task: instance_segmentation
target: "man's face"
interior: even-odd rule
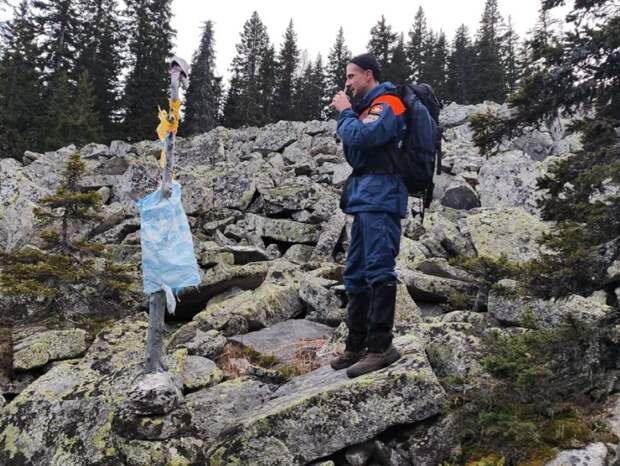
[[[371,88],[374,81],[372,70],[365,70],[353,63],[349,63],[346,68],[346,87],[350,90],[352,97],[360,98],[364,96]]]

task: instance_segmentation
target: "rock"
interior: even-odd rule
[[[14,345],[13,352],[13,366],[15,370],[28,370],[43,366],[49,362],[76,357],[86,351],[86,331],[79,329],[73,329],[71,330],[54,330],[36,334],[19,341]]]
[[[100,157],[106,157],[110,156],[110,152],[107,146],[102,144],[95,143],[91,143],[84,146],[80,149],[80,154],[81,158],[86,159],[96,159]]]
[[[427,355],[435,373],[440,377],[452,376],[465,377],[472,377],[482,374],[482,368],[479,361],[482,357],[482,345],[479,338],[456,331],[447,331],[445,334],[433,340],[426,348]]]
[[[107,204],[111,197],[111,191],[109,187],[105,186],[101,187],[98,191],[101,201],[102,204]]]
[[[554,142],[548,131],[541,131],[535,129],[511,141],[509,145],[509,149],[522,151],[535,160],[543,160],[552,153]]]
[[[42,157],[42,154],[30,151],[29,152],[28,150],[24,152],[22,159],[22,161],[24,165],[28,165],[35,161],[41,157]]]
[[[568,465],[575,466],[605,466],[609,464],[608,460],[613,459],[614,453],[603,443],[593,443],[583,449],[567,450],[562,452],[555,458],[551,461],[546,463],[545,466],[564,466]]]
[[[408,432],[405,446],[408,451],[409,464],[414,464],[417,466],[433,466],[441,464],[458,450],[461,431],[462,420],[457,410],[434,420],[421,423]]]
[[[430,275],[415,271],[397,269],[397,272],[407,287],[412,297],[417,300],[432,302],[447,302],[452,296],[457,295],[469,298],[472,302],[478,287],[475,283]]]
[[[345,455],[347,462],[352,466],[365,466],[370,459],[374,451],[374,446],[373,442],[365,442],[365,443],[347,448]]]
[[[547,328],[556,327],[568,319],[589,326],[594,326],[601,323],[613,312],[613,308],[594,299],[585,298],[578,295],[572,295],[566,298],[550,301],[528,297],[514,280],[505,279],[498,282],[490,291],[488,305],[488,312],[500,322],[510,325],[522,325],[525,318],[533,318],[538,326]]]
[[[0,249],[11,250],[23,245],[30,239],[34,232],[35,226],[34,210],[39,199],[52,193],[46,188],[42,187],[36,183],[36,178],[32,178],[24,170],[19,162],[10,158],[0,159]]]
[[[326,223],[324,223],[316,246],[310,258],[311,261],[332,261],[337,246],[346,223],[346,216],[342,211],[338,210]]]
[[[122,157],[130,153],[137,153],[136,149],[134,149],[131,145],[124,141],[115,140],[110,143],[109,152],[110,155],[116,157]]]
[[[549,232],[549,226],[521,208],[512,208],[501,210],[484,210],[466,217],[465,222],[475,248],[479,256],[485,256],[497,259],[503,254],[509,259],[515,261],[525,261],[537,258],[540,252],[537,242],[544,234]]]
[[[281,152],[287,147],[296,141],[303,133],[303,123],[286,121],[279,121],[278,123],[267,125],[260,133],[253,145],[253,151],[257,151],[266,154],[273,152]]]
[[[404,284],[399,282],[397,286],[397,290],[395,306],[394,334],[398,336],[408,334],[417,323],[422,322],[421,310],[412,298]]]
[[[321,345],[318,340],[328,341],[333,333],[333,329],[325,325],[303,319],[294,319],[274,324],[273,326],[243,335],[237,335],[229,338],[229,341],[234,342],[242,346],[251,348],[256,351],[265,355],[269,355],[276,356],[280,362],[287,364],[293,363],[299,357],[299,351],[303,349],[305,342],[312,341],[313,346]]]
[[[199,356],[213,360],[218,358],[222,354],[227,343],[227,339],[219,331],[215,330],[201,331],[196,321],[193,321],[179,328],[171,338],[167,348],[186,348],[189,354]]]
[[[156,415],[167,414],[179,405],[183,398],[181,391],[173,377],[167,372],[156,372],[158,373],[147,374],[140,378],[139,382],[129,393],[129,401],[130,409],[137,414],[148,415]]]
[[[288,260],[295,263],[299,264],[303,264],[310,261],[310,258],[315,248],[312,246],[301,244],[294,244],[289,248],[288,248],[283,257]]]
[[[447,208],[443,208],[435,212],[431,212],[425,216],[424,225],[424,234],[419,238],[421,246],[426,247],[426,257],[442,257],[441,253],[434,253],[433,249],[429,247],[429,240],[433,240],[439,244],[443,250],[451,255],[459,255],[469,257],[475,256],[476,252],[470,236],[465,226],[462,212]]]
[[[469,210],[480,206],[481,204],[476,192],[467,182],[463,181],[455,180],[448,185],[440,201],[443,206],[459,210]]]
[[[432,275],[449,279],[473,282],[477,281],[472,275],[467,272],[450,265],[446,259],[442,258],[432,258],[420,261],[416,268],[421,272],[427,275]]]
[[[343,371],[334,371],[327,366],[294,379],[276,390],[269,401],[256,410],[236,418],[235,427],[230,429],[209,452],[212,461],[219,461],[225,464],[245,464],[249,462],[256,465],[274,464],[272,459],[279,458],[276,464],[301,465],[329,455],[349,445],[370,440],[390,426],[420,421],[437,414],[446,395],[429,367],[420,342],[410,335],[394,342],[404,356],[390,367],[355,379],[348,379]]]
[[[252,214],[248,214],[246,217],[249,227],[255,231],[259,236],[273,240],[291,243],[300,243],[311,244],[316,243],[319,237],[319,228],[314,225],[301,223],[283,219],[273,219]]]
[[[122,453],[123,460],[123,464],[129,466],[142,466],[147,464],[150,466],[167,466],[172,465],[207,464],[207,459],[203,456],[204,443],[202,440],[189,437],[182,437],[178,438],[169,438],[164,442],[160,442],[137,440],[119,441],[119,448]]]
[[[426,259],[423,249],[418,241],[412,240],[405,236],[401,236],[400,249],[399,254],[396,259],[396,267],[414,270],[421,263]]]
[[[343,307],[343,302],[332,287],[338,282],[308,274],[300,277],[299,298],[310,307],[310,311],[305,318],[329,325],[337,325],[346,318],[346,311]]]
[[[246,291],[227,300],[208,307],[194,318],[203,329],[213,328],[221,331],[226,335],[232,335],[272,325],[294,317],[303,312],[303,304],[299,298],[298,293],[299,284],[292,280],[279,283],[266,281],[254,291]]]
[[[537,186],[537,180],[546,173],[550,164],[557,159],[553,158],[544,163],[533,160],[521,151],[508,151],[485,160],[478,175],[480,199],[483,207],[502,208],[520,207],[529,213],[537,216],[541,214],[537,203],[544,193]]]
[[[3,409],[6,404],[6,400],[0,393],[0,411]]]
[[[218,368],[214,362],[209,359],[199,356],[188,355],[183,376],[183,387],[185,390],[194,391],[215,385],[222,381],[224,375],[222,371]]]

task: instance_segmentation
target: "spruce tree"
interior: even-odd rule
[[[266,118],[261,113],[261,96],[258,76],[261,71],[261,66],[266,53],[270,46],[270,42],[266,28],[255,10],[248,21],[244,23],[243,30],[240,35],[240,41],[236,46],[237,54],[234,58],[231,66],[232,76],[230,88],[233,93],[229,91],[224,109],[224,122],[231,127],[238,127],[242,125],[258,125]],[[234,105],[230,99],[235,99],[238,104]]]
[[[310,62],[307,64],[302,75],[297,79],[295,99],[296,105],[296,119],[303,121],[315,120],[322,119],[327,108],[326,95],[326,78],[323,70],[322,59],[321,55],[319,54],[314,64]]]
[[[334,43],[328,55],[328,59],[326,69],[327,91],[327,95],[331,98],[338,92],[344,89],[346,78],[346,67],[351,57],[351,53],[345,42],[343,28],[340,27]]]
[[[403,84],[409,79],[410,69],[407,60],[403,34],[401,33],[393,50],[389,65],[384,77],[385,80],[390,81],[396,84]]]
[[[519,41],[517,33],[514,31],[511,18],[509,15],[506,31],[502,38],[502,61],[504,69],[506,85],[506,93],[511,94],[516,91],[521,72],[520,67],[520,60],[518,52],[519,48]]]
[[[486,0],[485,6],[475,44],[476,56],[474,61],[472,98],[474,102],[480,102],[486,100],[490,100],[500,103],[504,101],[506,96],[505,73],[501,53],[502,43],[501,36],[502,18],[498,9],[497,0]]]
[[[219,113],[222,91],[221,77],[215,75],[214,33],[212,21],[206,21],[204,25],[200,45],[193,58],[186,100],[186,118],[183,126],[186,134],[191,135],[206,132],[214,128],[219,123]]]
[[[124,132],[128,140],[137,141],[144,139],[153,139],[158,122],[157,107],[168,108],[168,100],[170,76],[167,60],[171,53],[174,32],[171,27],[171,0],[127,0],[127,15],[130,20],[130,35],[129,50],[132,67],[127,79],[124,96],[125,116],[123,123]]]
[[[423,53],[422,64],[417,78],[417,82],[422,82],[429,83],[433,78],[434,71],[433,70],[433,59],[435,51],[437,39],[435,33],[430,29],[426,34],[426,39],[422,45],[423,49]]]
[[[258,94],[259,98],[258,103],[259,115],[256,124],[263,125],[277,121],[276,115],[277,97],[273,90],[276,86],[277,74],[277,64],[274,47],[270,45],[261,53],[261,65],[257,76],[258,88]]]
[[[277,82],[275,90],[276,101],[275,114],[276,120],[290,120],[295,119],[293,97],[295,73],[299,63],[299,50],[297,44],[297,37],[294,30],[293,21],[291,20],[285,32],[282,44],[278,55],[277,64]]]
[[[368,51],[374,55],[378,62],[382,71],[386,72],[389,68],[394,48],[396,45],[398,35],[392,31],[391,26],[387,24],[384,16],[382,15],[379,21],[370,29],[370,39],[368,43]]]
[[[608,266],[597,249],[604,244],[611,259],[619,253],[618,233],[620,229],[620,196],[609,195],[606,201],[595,199],[606,180],[620,184],[620,138],[616,129],[620,126],[620,53],[618,46],[620,23],[613,0],[586,0],[576,3],[566,18],[570,31],[562,34],[558,41],[561,51],[540,41],[532,51],[543,65],[533,68],[522,78],[517,91],[509,97],[510,114],[500,116],[491,112],[477,115],[470,120],[474,131],[474,141],[484,154],[492,155],[505,139],[522,134],[525,128],[537,127],[556,118],[558,114],[576,117],[569,129],[580,131],[583,149],[558,161],[539,182],[539,187],[548,193],[540,204],[543,219],[554,223],[553,232],[544,239],[545,253],[533,264],[530,288],[546,296],[556,296],[577,293],[587,296],[604,284]],[[545,0],[543,8],[547,11],[559,5],[560,0]]]
[[[120,106],[120,81],[122,68],[122,63],[127,44],[127,39],[121,19],[117,0],[78,0],[82,19],[80,46],[77,62],[77,74],[88,73],[94,89],[95,102],[94,106],[104,130],[104,137],[106,141],[120,136],[118,125]]]
[[[114,261],[103,246],[71,233],[80,225],[98,217],[101,201],[97,191],[82,192],[80,182],[85,166],[76,152],[68,161],[61,185],[54,194],[40,199],[35,214],[44,229],[40,236],[43,243],[43,248],[28,246],[13,252],[0,252],[0,287],[5,294],[28,300],[39,301],[43,298],[48,309],[62,314],[64,307],[78,302],[89,305],[101,299],[121,300],[131,294],[132,282],[130,274],[133,267]]]
[[[445,34],[441,31],[433,42],[432,47],[429,43],[429,49],[430,53],[426,60],[426,64],[424,76],[424,80],[432,86],[439,100],[445,100],[447,92],[447,77],[448,53]]]
[[[414,82],[420,81],[425,63],[426,54],[425,54],[429,31],[427,27],[425,14],[422,7],[418,7],[412,28],[409,32],[409,40],[406,48],[407,58],[410,68],[410,72],[409,79]]]
[[[461,25],[456,32],[448,62],[447,91],[446,100],[456,102],[460,104],[467,104],[471,103],[472,61],[473,57],[473,52],[468,30],[465,25]]]
[[[40,76],[37,67],[39,52],[36,40],[37,31],[33,19],[29,0],[23,0],[15,10],[14,17],[6,26],[3,31],[2,43],[4,52],[0,61],[0,103],[3,109],[0,113],[0,157],[12,157],[21,159],[25,150],[39,150],[43,148],[40,135],[41,123],[40,115],[43,111],[42,91],[39,80]]]

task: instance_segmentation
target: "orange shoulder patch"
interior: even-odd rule
[[[395,115],[398,116],[404,113],[406,109],[401,99],[394,95],[384,95],[380,96],[373,101],[373,106],[380,103],[384,103],[390,106]]]

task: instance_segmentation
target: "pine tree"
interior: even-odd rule
[[[424,76],[425,82],[429,83],[433,88],[439,100],[445,100],[447,93],[447,77],[448,53],[445,34],[441,30],[430,49],[431,53],[426,62],[426,71]]]
[[[78,0],[82,19],[80,45],[77,63],[77,74],[87,72],[92,82],[95,98],[95,109],[98,114],[100,123],[104,129],[105,140],[109,140],[118,137],[118,123],[120,107],[120,82],[122,67],[122,61],[126,47],[127,37],[124,33],[117,0]]]
[[[465,25],[461,25],[456,32],[448,62],[447,91],[446,100],[456,102],[460,104],[467,104],[471,103],[472,61],[473,57],[473,52],[468,30]]]
[[[509,15],[506,31],[503,36],[502,41],[502,60],[506,81],[506,93],[511,94],[516,91],[521,72],[520,67],[520,60],[518,55],[519,43],[518,36],[513,28],[511,17]]]
[[[305,121],[322,119],[327,106],[326,97],[326,78],[323,70],[322,59],[321,55],[319,54],[314,64],[310,62],[307,64],[302,75],[297,79],[295,99],[296,105],[295,111],[297,120]]]
[[[334,44],[330,50],[326,67],[327,93],[330,98],[334,96],[339,91],[343,90],[346,82],[346,67],[351,57],[351,53],[345,42],[343,28],[340,27]]]
[[[407,60],[403,34],[401,33],[393,50],[389,65],[384,77],[385,81],[390,81],[396,84],[403,84],[409,79],[410,69]]]
[[[51,84],[53,89],[49,101],[48,112],[45,119],[48,123],[45,129],[45,147],[51,149],[57,149],[72,143],[80,146],[92,142],[100,142],[103,138],[101,124],[95,109],[94,91],[87,72],[82,73],[75,88],[70,81],[67,73],[63,71]]]
[[[270,42],[266,28],[255,10],[249,20],[245,22],[240,37],[240,41],[236,46],[237,53],[232,62],[231,70],[233,75],[230,87],[234,92],[229,92],[224,109],[224,122],[231,127],[238,127],[242,125],[258,125],[265,118],[262,114],[260,93],[258,79],[263,59],[270,46]],[[235,99],[238,105],[233,105],[230,99]]]
[[[412,28],[409,32],[409,39],[406,50],[408,62],[410,67],[410,74],[409,79],[414,82],[421,81],[422,71],[425,65],[425,48],[428,41],[428,36],[429,32],[427,27],[425,15],[422,7],[418,7]]]
[[[426,38],[423,44],[423,53],[422,64],[417,78],[417,82],[422,82],[429,83],[433,78],[434,71],[433,68],[433,59],[436,46],[437,38],[435,34],[431,29],[426,34]]]
[[[131,267],[114,261],[103,246],[72,234],[78,225],[97,218],[101,202],[98,191],[81,192],[80,179],[84,172],[84,165],[77,152],[68,161],[61,185],[53,195],[42,198],[35,212],[38,221],[46,228],[40,235],[44,245],[42,249],[29,246],[10,253],[0,252],[0,286],[5,294],[31,300],[45,298],[48,309],[61,313],[65,305],[79,302],[90,304],[101,299],[111,298],[117,301],[129,296],[132,288]]]
[[[32,3],[35,8],[37,25],[40,35],[41,56],[44,84],[47,85],[62,73],[66,73],[70,79],[77,80],[76,56],[80,49],[80,40],[83,36],[81,32],[81,22],[77,2],[73,0],[36,0]]]
[[[294,75],[297,69],[299,62],[299,50],[297,44],[297,37],[291,20],[285,32],[282,45],[278,54],[277,67],[277,83],[275,91],[276,100],[275,115],[276,120],[291,120],[295,118],[294,114],[293,103]]]
[[[158,107],[167,108],[169,83],[170,79],[169,67],[166,60],[170,55],[172,48],[172,39],[174,34],[170,22],[172,17],[171,8],[171,0],[127,0],[127,15],[130,19],[131,28],[130,35],[131,39],[129,44],[130,60],[133,66],[128,76],[124,94],[125,116],[123,124],[125,134],[127,139],[134,141],[145,139],[153,139],[158,121],[157,112]]]
[[[375,26],[372,27],[370,31],[370,39],[368,43],[368,51],[374,55],[378,62],[383,73],[389,69],[393,51],[397,40],[398,35],[392,31],[391,26],[387,24],[383,14]]]
[[[277,97],[273,90],[276,86],[277,72],[277,64],[274,47],[270,45],[261,53],[261,65],[257,76],[259,100],[258,101],[259,115],[256,124],[261,126],[278,120],[275,116],[276,111]]]
[[[215,62],[213,30],[213,21],[205,21],[200,45],[193,58],[189,83],[186,99],[186,117],[184,125],[186,134],[191,135],[206,132],[212,129],[219,123],[219,111],[222,92],[221,77],[215,76]]]
[[[476,102],[490,100],[501,103],[505,100],[506,95],[505,74],[501,54],[501,36],[502,18],[498,9],[497,0],[486,0],[486,2],[475,45],[476,57],[474,61],[472,99]]]
[[[4,53],[0,59],[0,103],[3,109],[0,113],[0,157],[12,157],[21,159],[25,150],[32,150],[36,151],[42,149],[40,134],[41,121],[39,117],[43,110],[42,91],[39,80],[40,76],[37,67],[39,51],[36,41],[36,27],[32,17],[30,4],[28,0],[23,0],[16,9],[13,19],[4,27],[2,40]]]

